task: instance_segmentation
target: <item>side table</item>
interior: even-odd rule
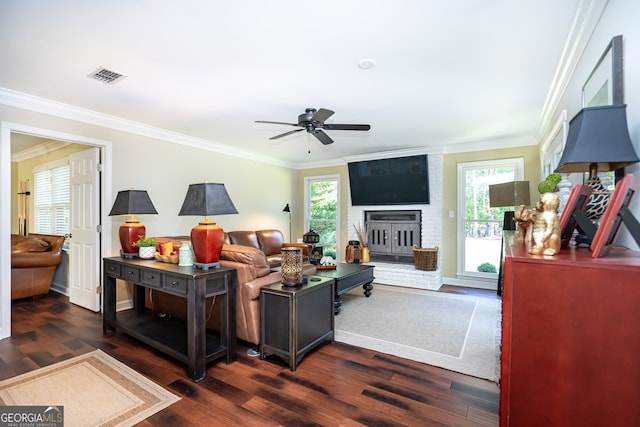
[[[297,287],[284,286],[279,282],[267,286],[261,289],[260,301],[261,305],[261,326],[260,356],[263,360],[269,355],[276,355],[288,363],[291,371],[295,371],[298,364],[305,354],[325,341],[333,342],[334,336],[334,279],[326,277],[312,276],[307,278],[307,283]]]

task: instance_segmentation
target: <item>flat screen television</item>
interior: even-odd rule
[[[411,156],[353,162],[348,163],[349,180],[352,205],[356,206],[369,205],[394,205],[417,204],[429,204],[429,184],[427,155],[416,155]]]

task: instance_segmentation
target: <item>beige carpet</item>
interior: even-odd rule
[[[342,311],[335,319],[335,340],[429,364],[473,376],[499,382],[500,332],[501,309],[500,300],[448,294],[431,291],[380,285],[374,285],[373,293],[367,299],[359,288],[342,295]]]
[[[64,425],[84,427],[91,426],[132,426],[177,401],[179,397],[171,393],[100,350],[92,352],[24,374],[0,382],[0,404],[7,406],[62,406],[64,410]]]

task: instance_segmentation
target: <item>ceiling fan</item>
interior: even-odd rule
[[[258,120],[254,123],[280,124],[293,126],[301,128],[290,131],[268,138],[271,140],[277,139],[291,134],[305,130],[316,137],[324,145],[332,144],[334,141],[322,130],[343,130],[366,131],[370,130],[370,125],[366,124],[341,124],[325,123],[325,121],[334,114],[334,111],[322,108],[318,110],[311,108],[306,108],[304,113],[298,116],[298,123],[290,123],[270,121],[264,121]]]

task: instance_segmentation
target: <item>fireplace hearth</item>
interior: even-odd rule
[[[421,246],[421,210],[396,210],[394,211],[365,211],[365,223],[369,236],[368,245],[372,261],[413,264],[413,245]]]

